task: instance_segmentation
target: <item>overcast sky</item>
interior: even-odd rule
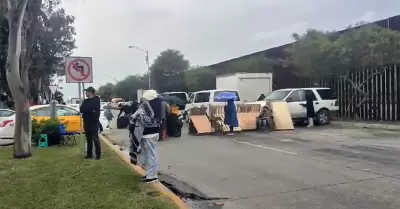
[[[339,30],[360,21],[374,21],[399,14],[400,0],[271,0],[64,0],[63,5],[68,13],[76,17],[75,27],[77,31],[76,42],[78,48],[74,52],[74,56],[93,56],[94,81],[92,85],[96,88],[105,83],[114,81],[111,77],[121,80],[128,75],[141,74],[147,70],[144,53],[133,49],[129,49],[127,45],[134,45],[149,51],[150,62],[162,51],[169,48],[180,50],[193,65],[210,65],[230,59],[284,44],[292,41],[291,34],[295,32],[303,32],[309,28],[313,28],[325,30]],[[73,97],[77,95],[77,84],[64,84],[64,95]]]

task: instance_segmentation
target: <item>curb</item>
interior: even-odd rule
[[[363,128],[379,130],[385,130],[396,131],[400,131],[400,124],[398,125],[384,124],[376,123],[372,123],[354,122],[336,121],[332,121],[331,124],[334,125],[338,125],[344,127],[348,127]]]
[[[188,208],[184,202],[176,195],[161,183],[159,181],[157,182],[151,183],[151,186],[156,190],[162,194],[166,196],[180,209],[188,209]],[[131,164],[129,159],[125,156],[123,152],[121,151],[109,141],[106,137],[101,134],[99,134],[99,138],[113,150],[128,164],[132,167],[134,171],[140,175],[144,176],[146,171],[139,166],[138,166]]]

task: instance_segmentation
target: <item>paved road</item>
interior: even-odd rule
[[[225,201],[224,209],[354,209],[400,209],[400,141],[400,135],[394,132],[356,129],[343,129],[327,127],[317,127],[312,129],[300,128],[293,131],[288,131],[268,133],[247,133],[239,134],[233,137],[213,136],[192,136],[185,134],[180,138],[161,142],[158,147],[160,167],[163,172],[172,176],[193,186],[210,197],[225,197],[230,199]],[[126,138],[126,130],[114,130],[108,138],[119,139]]]

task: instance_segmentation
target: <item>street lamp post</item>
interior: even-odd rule
[[[148,88],[151,89],[151,75],[150,71],[149,58],[148,51],[135,46],[131,46],[133,45],[127,47],[132,48],[133,48],[143,52],[145,52],[146,56],[145,55],[145,60],[147,65],[148,77]]]
[[[114,77],[107,75],[103,75],[110,78],[114,80],[114,85],[116,85],[118,81],[117,81],[116,77]]]

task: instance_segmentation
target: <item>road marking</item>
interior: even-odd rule
[[[255,147],[266,149],[270,150],[284,153],[292,155],[298,155],[298,153],[287,151],[279,149],[274,148],[261,145],[255,144],[253,144],[249,142],[239,141],[235,139],[232,140],[238,143],[244,144]]]

